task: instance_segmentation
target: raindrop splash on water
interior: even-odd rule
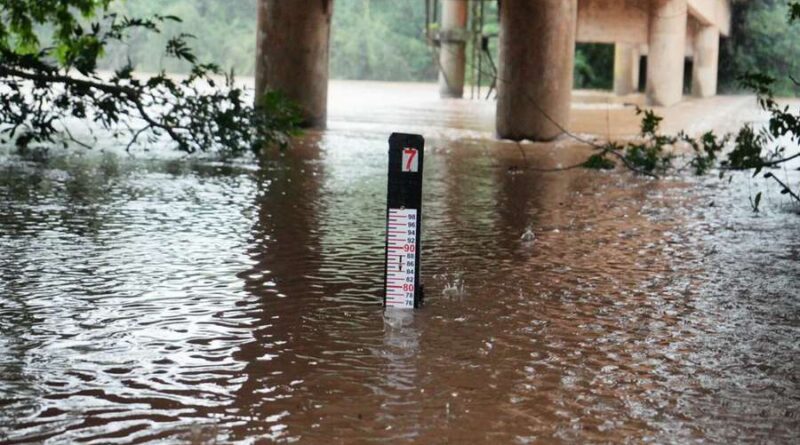
[[[345,83],[346,100],[333,100],[329,131],[309,134],[282,156],[238,164],[66,157],[44,164],[4,161],[0,182],[0,442],[181,442],[192,436],[224,443],[251,443],[259,440],[310,443],[382,441],[430,443],[597,442],[794,442],[797,437],[799,313],[800,267],[796,215],[764,210],[756,219],[736,196],[746,196],[746,181],[734,180],[732,192],[721,193],[713,184],[691,189],[680,183],[577,170],[557,174],[507,173],[520,160],[516,146],[494,141],[480,116],[483,102],[438,102],[434,91],[410,86],[376,106],[374,96]],[[386,136],[399,125],[428,136],[436,149],[426,159],[423,273],[428,297],[421,311],[383,311]],[[560,143],[558,157],[581,149]],[[536,165],[557,162],[544,150]]]
[[[521,236],[520,239],[523,243],[531,243],[535,241],[536,237],[531,227],[529,225]]]

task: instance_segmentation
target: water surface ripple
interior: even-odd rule
[[[413,314],[384,316],[381,306],[387,131],[353,132],[346,120],[326,133],[306,135],[290,152],[265,158],[260,165],[178,161],[138,161],[107,155],[63,157],[42,166],[6,158],[0,170],[0,443],[210,443],[299,442],[310,443],[413,442],[417,443],[796,442],[800,437],[800,364],[800,270],[797,216],[774,194],[771,207],[755,217],[746,207],[747,179],[738,178],[731,192],[717,182],[687,184],[676,180],[650,181],[625,174],[577,171],[555,174],[526,171],[517,145],[439,132],[429,139],[425,173],[423,257],[426,306]],[[526,145],[528,163],[562,162],[581,155],[570,147]],[[529,227],[537,237],[532,243],[519,238]]]

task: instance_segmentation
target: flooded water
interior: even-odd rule
[[[565,165],[581,158],[583,151],[567,140],[551,144],[515,144],[490,140],[491,104],[435,100],[433,87],[401,86],[374,102],[378,84],[341,84],[334,87],[330,130],[306,135],[287,153],[238,163],[74,153],[41,165],[6,156],[0,164],[0,442],[5,443],[370,443],[491,443],[708,442],[797,443],[800,429],[800,215],[770,183],[740,175],[732,182],[694,178],[641,179],[622,172],[536,173],[525,166]],[[427,304],[419,311],[385,314],[382,306],[387,137],[391,131],[418,131],[427,136],[424,195],[423,271]],[[746,198],[763,189],[762,212],[753,214]],[[536,240],[520,239],[529,228]]]

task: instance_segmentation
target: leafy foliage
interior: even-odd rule
[[[574,69],[574,83],[576,88],[603,89],[611,89],[613,86],[613,80],[614,46],[609,44],[585,43],[578,43],[576,47]]]
[[[151,72],[162,71],[188,73],[191,67],[186,62],[163,57],[163,49],[172,36],[182,33],[196,33],[194,52],[199,60],[213,60],[244,75],[252,75],[255,69],[256,35],[256,2],[252,0],[137,0],[112,2],[108,10],[124,16],[146,17],[161,14],[180,16],[183,22],[160,34],[134,29],[124,44],[113,42],[107,48],[108,57],[98,63],[102,69],[118,69],[132,59],[140,70]],[[424,39],[425,1],[337,0],[332,24],[330,73],[332,78],[415,81],[436,79],[437,67],[433,54]]]
[[[637,109],[637,114],[642,115],[640,137],[623,145],[613,142],[595,146],[597,151],[580,165],[586,168],[601,169],[613,168],[614,163],[609,157],[618,157],[629,170],[651,176],[666,172],[674,167],[673,162],[678,157],[669,148],[679,144],[688,145],[692,150],[687,165],[698,175],[703,175],[718,167],[721,177],[729,170],[753,170],[753,176],[758,175],[765,168],[774,168],[800,157],[800,116],[794,113],[786,106],[780,106],[773,96],[772,85],[774,81],[771,77],[760,74],[748,74],[741,79],[743,85],[756,92],[758,104],[771,115],[767,126],[756,132],[751,125],[744,125],[736,134],[719,136],[712,132],[707,132],[696,139],[683,132],[673,136],[659,134],[659,128],[662,118],[650,110]],[[771,172],[766,172],[763,177],[773,179],[781,188],[781,193],[788,195],[800,203],[800,196]],[[753,211],[758,213],[761,200],[761,192],[749,200]],[[776,143],[787,139],[793,144],[794,153],[787,154],[787,147]],[[732,138],[734,142],[722,161],[719,157],[729,145]]]
[[[671,166],[672,155],[665,152],[665,146],[675,143],[677,138],[662,135],[658,133],[658,128],[663,118],[657,115],[651,110],[643,110],[637,107],[637,115],[643,115],[641,123],[641,140],[638,142],[632,142],[627,145],[624,157],[629,164],[646,173],[655,173],[662,172]]]
[[[436,78],[437,68],[433,55],[424,38],[425,8],[425,1],[395,1],[349,0],[337,2],[332,26],[331,47],[331,75],[336,78],[407,81],[412,80],[432,80]]]
[[[594,153],[581,165],[585,168],[590,169],[603,170],[607,170],[614,169],[616,165],[613,161],[609,159],[602,153]]]
[[[789,22],[793,22],[799,19],[800,19],[800,3],[796,2],[789,2]]]
[[[767,126],[757,133],[749,125],[741,128],[736,137],[736,147],[730,154],[725,166],[732,169],[759,169],[778,165],[800,156],[800,152],[786,157],[787,146],[777,144],[778,141],[787,139],[796,145],[800,140],[800,115],[793,113],[788,106],[781,106],[774,98],[772,88],[775,82],[773,78],[762,74],[753,73],[742,76],[741,81],[744,86],[756,92],[758,102],[762,109],[770,113],[770,118]]]
[[[756,133],[750,125],[746,125],[737,133],[735,141],[736,143],[734,149],[730,152],[726,161],[723,161],[723,165],[728,168],[741,170],[755,168],[763,168],[764,162],[761,156],[765,142],[765,137],[764,133]]]
[[[124,42],[111,42],[106,49],[106,56],[97,63],[101,70],[116,70],[133,60],[138,70],[146,72],[159,72],[163,70],[174,73],[190,73],[191,64],[179,59],[165,57],[164,49],[171,38],[183,33],[194,34],[192,49],[198,60],[211,60],[242,75],[253,75],[255,67],[256,36],[256,2],[252,0],[127,0],[111,2],[108,10],[121,16],[132,17],[150,17],[161,14],[180,17],[182,22],[173,24],[157,33],[142,29],[132,29]]]
[[[615,157],[623,163],[625,167],[637,173],[652,176],[663,174],[673,167],[673,162],[677,157],[671,148],[678,143],[688,144],[693,150],[692,157],[687,165],[692,166],[696,174],[703,174],[710,169],[725,144],[726,138],[720,139],[712,133],[707,133],[697,139],[693,138],[682,132],[675,136],[664,135],[658,131],[663,118],[657,115],[651,110],[642,109],[637,107],[636,113],[641,116],[640,131],[639,137],[623,145],[613,142],[595,146],[599,152],[592,155],[583,166],[587,168],[610,168],[615,164],[610,157]]]
[[[782,106],[775,100],[772,88],[775,82],[772,77],[761,74],[747,74],[741,78],[742,84],[756,92],[759,105],[770,114],[768,125],[757,133],[749,124],[741,128],[735,138],[736,142],[734,149],[728,154],[728,159],[722,162],[723,168],[734,170],[754,170],[753,176],[758,174],[765,168],[771,168],[779,166],[800,157],[800,148],[798,144],[800,140],[800,114],[795,113],[787,106]],[[763,177],[771,178],[779,184],[782,189],[781,193],[789,195],[800,203],[800,197],[786,184],[768,171]],[[787,140],[792,143],[793,153],[788,153],[787,146],[778,143]],[[754,209],[758,207],[756,201]]]
[[[200,60],[212,60],[241,74],[253,75],[255,58],[256,2],[249,0],[136,0],[110,2],[107,10],[126,17],[149,17],[159,14],[182,17],[182,24],[175,24],[163,32],[155,33],[145,29],[131,29],[125,42],[110,41],[97,65],[100,70],[117,70],[132,61],[139,70],[150,72],[162,71],[188,73],[192,66],[184,61],[164,57],[163,49],[170,38],[182,32],[189,32],[197,35],[194,53]],[[337,0],[333,19],[331,53],[331,77],[336,78],[413,81],[435,81],[437,64],[423,38],[424,0]],[[721,48],[720,85],[723,90],[738,90],[740,86],[738,79],[742,74],[755,70],[762,70],[778,80],[774,89],[778,95],[797,94],[800,89],[787,77],[800,69],[800,46],[796,45],[794,27],[787,23],[786,17],[797,17],[800,13],[797,2],[782,0],[733,0],[733,32],[729,38],[723,39]],[[613,77],[613,48],[609,45],[578,44],[576,48],[575,81],[578,88],[611,88]],[[487,18],[484,31],[488,34],[497,33],[496,2],[486,2]],[[496,39],[492,39],[492,55],[497,58]],[[41,4],[56,4],[61,2],[50,0]],[[45,6],[41,9],[55,10]]]
[[[694,139],[684,134],[680,134],[680,139],[692,147],[694,155],[689,163],[696,175],[702,175],[708,173],[711,169],[715,167],[719,155],[723,150],[731,138],[727,135],[720,137],[711,131],[705,133],[698,139]]]
[[[796,1],[778,0],[734,0],[732,11],[732,28],[730,37],[722,40],[720,48],[720,86],[723,91],[739,91],[742,86],[740,78],[748,73],[757,72],[775,79],[771,89],[780,96],[800,94],[800,87],[789,77],[800,72],[800,47],[797,43],[798,24],[792,22],[800,15],[800,6]]]
[[[758,192],[755,196],[755,198],[749,198],[750,200],[751,207],[754,213],[755,212],[759,212],[759,207],[761,200],[762,196],[762,192]]]
[[[257,150],[269,143],[285,143],[288,133],[296,123],[292,106],[273,94],[253,105],[244,90],[235,86],[232,74],[225,76],[217,65],[200,63],[188,44],[191,34],[178,34],[167,39],[165,55],[190,65],[189,75],[179,79],[169,76],[164,72],[145,78],[135,76],[132,63],[127,63],[110,75],[102,75],[97,72],[98,63],[108,45],[125,41],[133,30],[159,33],[165,22],[181,22],[177,16],[158,15],[145,19],[124,17],[108,10],[111,0],[0,0],[0,136],[3,142],[14,142],[21,150],[31,143],[49,143],[71,139],[83,145],[87,144],[72,137],[68,122],[87,121],[117,137],[128,136],[128,149],[144,135],[151,143],[166,137],[179,149],[188,152],[204,151],[212,148],[234,153],[248,149]],[[52,31],[46,45],[41,44],[43,26]]]
[[[688,165],[700,176],[719,165],[721,178],[727,170],[754,170],[753,177],[766,168],[775,168],[800,157],[800,114],[786,105],[781,105],[775,98],[775,91],[781,84],[770,73],[762,71],[750,71],[738,77],[740,86],[756,93],[758,105],[770,115],[768,124],[757,132],[751,125],[745,125],[734,135],[718,136],[710,131],[695,139],[682,132],[675,136],[659,135],[658,128],[662,119],[649,110],[637,109],[637,114],[642,115],[640,138],[623,146],[613,143],[595,147],[599,150],[582,165],[588,168],[605,168],[608,164],[601,161],[607,156],[614,155],[622,159],[627,167],[637,172],[651,175],[671,168],[674,156],[664,148],[679,143],[687,144],[694,150]],[[781,194],[787,194],[800,204],[800,195],[792,190],[789,184],[784,183],[771,172],[765,172],[764,178],[773,179],[781,188]],[[800,20],[800,2],[789,2],[784,4],[788,10],[788,23]],[[762,195],[760,191],[750,201],[753,211],[758,213]],[[723,161],[717,162],[719,157],[732,138],[733,146]],[[795,87],[800,87],[800,83],[789,72],[784,75]],[[790,141],[793,154],[782,142]]]

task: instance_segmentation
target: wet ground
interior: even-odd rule
[[[491,140],[491,103],[439,101],[432,86],[396,85],[388,95],[382,84],[337,83],[333,88],[329,131],[308,134],[284,155],[234,163],[76,152],[41,164],[5,156],[0,164],[0,443],[215,443],[510,443],[705,442],[796,443],[800,438],[800,218],[795,207],[768,182],[738,174],[730,184],[715,178],[672,177],[655,181],[620,172],[537,173],[525,167],[566,165],[582,158],[582,149],[569,139],[550,144],[514,144]],[[427,299],[421,311],[384,316],[382,297],[387,138],[391,131],[414,131],[427,135],[423,269]],[[722,98],[707,102],[690,102],[666,111],[667,125],[700,131],[754,118],[747,98]],[[631,134],[637,126],[631,108],[588,101],[577,106],[572,129],[581,133]],[[747,199],[761,189],[765,196],[759,213],[753,213]],[[532,243],[519,238],[529,227],[537,237]],[[797,171],[780,171],[796,183]]]

